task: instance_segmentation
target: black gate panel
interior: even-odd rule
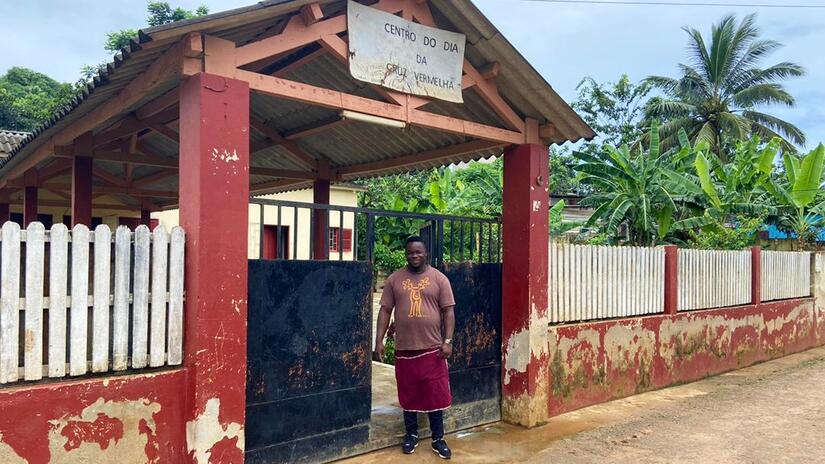
[[[485,407],[466,408],[455,425],[460,427],[472,424],[492,421],[500,419],[500,411],[495,405],[500,402],[501,394],[501,264],[460,263],[446,265],[441,269],[450,281],[456,301],[455,313],[456,325],[453,344],[453,355],[450,361],[450,375],[454,409],[462,405],[487,403]]]
[[[296,462],[323,459],[325,449],[334,457],[342,449],[368,441],[371,405],[370,366],[372,267],[365,262],[249,260],[249,290],[246,449],[247,462]]]

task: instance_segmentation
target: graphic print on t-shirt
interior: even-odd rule
[[[408,317],[424,317],[421,311],[422,300],[421,291],[425,289],[429,286],[429,277],[425,277],[413,286],[411,279],[405,279],[402,283],[403,289],[409,291],[410,307]]]

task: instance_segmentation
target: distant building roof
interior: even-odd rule
[[[12,151],[19,146],[21,142],[31,134],[27,132],[7,130],[0,129],[0,159],[3,159],[9,156]]]
[[[790,239],[794,239],[796,238],[795,234],[790,234],[780,230],[777,226],[773,225],[767,225],[765,230],[767,231],[768,239],[775,240]],[[825,227],[819,231],[817,237],[817,241],[825,242]]]

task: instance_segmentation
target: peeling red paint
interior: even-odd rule
[[[243,462],[243,454],[240,450],[237,443],[238,439],[237,437],[230,438],[226,437],[217,442],[209,451],[209,464],[219,464],[238,463]]]
[[[147,463],[155,463],[160,462],[160,451],[156,436],[145,420],[141,420],[139,423],[139,429],[140,433],[145,435],[149,438],[144,449],[146,455]]]
[[[225,429],[233,424],[244,424],[246,402],[247,266],[247,235],[249,184],[249,85],[244,82],[206,73],[200,73],[183,80],[180,90],[180,223],[187,232],[185,273],[187,297],[185,303],[185,365],[188,369],[186,423],[192,425],[187,449],[196,451],[186,461],[193,462],[215,444],[210,429],[197,426],[198,418],[202,417],[211,401],[218,400],[217,423]],[[232,153],[231,157],[220,158],[208,155],[216,151]]]
[[[98,413],[96,420],[93,422],[77,421],[69,421],[60,434],[67,438],[64,449],[68,451],[78,448],[82,443],[97,443],[103,450],[107,449],[112,441],[116,442],[123,437],[123,425],[122,421],[116,418],[112,418],[102,413]]]
[[[738,307],[680,313],[676,315],[658,315],[636,318],[549,327],[550,363],[550,385],[549,414],[553,416],[590,405],[641,392],[699,379],[824,344],[825,338],[820,337],[823,321],[817,317],[812,297]]]
[[[546,352],[548,257],[548,189],[549,167],[547,161],[547,146],[524,144],[506,148],[504,158],[503,228],[502,327],[503,362],[502,403],[502,416],[505,421],[533,427],[547,418],[544,410],[534,405],[543,403],[547,395],[547,377],[548,357]]]
[[[179,369],[160,373],[89,379],[62,383],[50,383],[27,385],[0,390],[0,402],[2,409],[0,416],[0,430],[2,441],[30,464],[47,464],[51,461],[50,436],[57,431],[60,442],[56,449],[69,453],[77,452],[83,443],[95,443],[102,449],[110,451],[123,439],[125,431],[122,418],[111,417],[98,413],[93,421],[76,420],[84,410],[102,399],[106,402],[120,402],[139,401],[145,405],[157,404],[157,411],[151,415],[154,423],[155,433],[144,423],[139,428],[141,436],[146,436],[146,457],[124,456],[124,461],[176,463],[181,462],[185,445],[183,413],[184,370]],[[63,430],[58,428],[61,421],[66,421]]]

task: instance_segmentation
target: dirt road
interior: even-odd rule
[[[825,347],[813,350],[697,382],[641,395],[588,408],[554,418],[544,427],[526,430],[504,424],[495,424],[449,436],[448,440],[454,452],[453,461],[464,463],[634,463],[825,463]],[[433,463],[442,461],[429,450],[429,443],[424,442],[413,456],[403,456],[398,449],[389,449],[344,461],[348,464],[389,463]]]

